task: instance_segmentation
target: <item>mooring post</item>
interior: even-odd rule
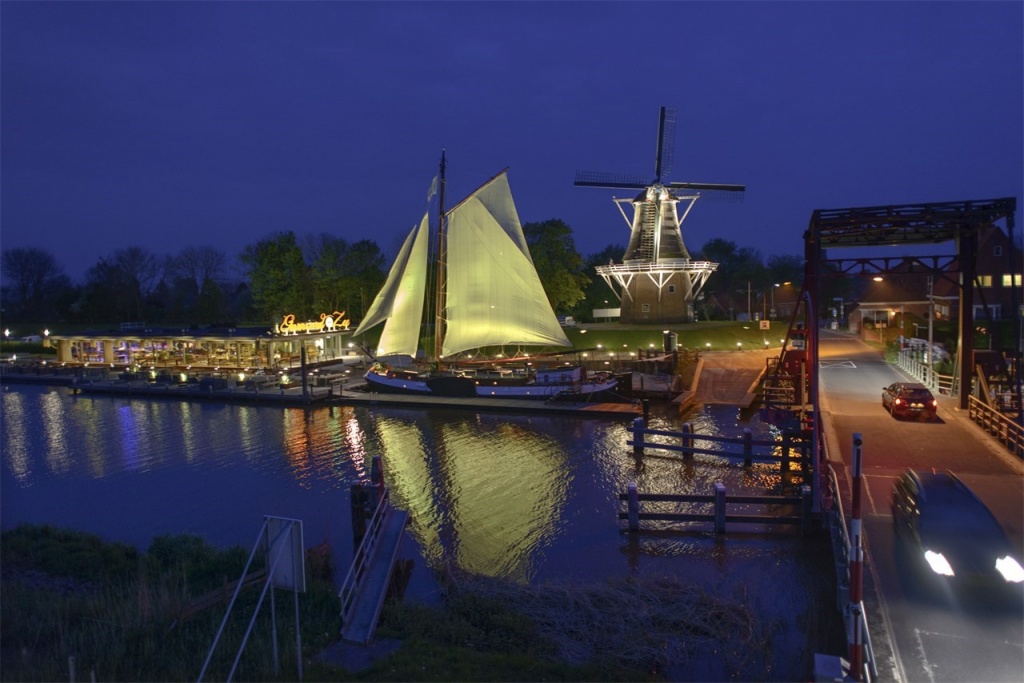
[[[716,534],[725,532],[726,524],[726,487],[720,482],[714,483],[714,500],[715,532]]]
[[[644,455],[644,433],[645,423],[643,417],[636,417],[633,422],[633,441],[634,455]]]
[[[649,399],[642,399],[642,405],[643,419],[645,428],[649,422],[650,403]]]
[[[631,532],[639,532],[639,504],[636,481],[630,481],[628,484],[628,498],[627,502],[628,520],[628,530]]]
[[[743,434],[744,466],[750,467],[752,463],[752,451],[753,447],[752,442],[752,434],[750,428],[744,428]]]
[[[681,446],[684,457],[689,458],[693,457],[693,447],[694,443],[693,432],[693,424],[688,422],[682,426],[681,441]]]

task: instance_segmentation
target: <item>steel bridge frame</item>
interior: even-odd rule
[[[831,276],[904,274],[909,272],[936,275],[957,284],[959,291],[959,344],[960,408],[966,411],[973,374],[973,335],[964,333],[974,328],[973,304],[976,273],[977,239],[980,228],[1005,220],[1010,243],[1009,251],[1011,284],[1022,267],[1021,260],[1013,240],[1015,224],[1016,197],[997,199],[836,209],[820,209],[813,212],[805,238],[805,289],[809,295],[808,323],[810,368],[818,367],[818,321],[809,314],[819,310],[821,279]],[[955,242],[956,253],[951,255],[874,258],[830,259],[825,250],[830,248],[932,244]],[[1018,287],[1011,287],[1011,305],[1014,317],[1014,340],[1021,339],[1021,314]],[[1021,378],[1021,351],[1018,347],[1013,358],[1016,377]],[[817,413],[817,371],[812,379],[811,396]],[[1017,391],[1020,402],[1020,384],[1018,380]],[[960,274],[955,279],[949,274]]]

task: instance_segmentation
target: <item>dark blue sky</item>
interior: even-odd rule
[[[506,166],[522,222],[561,218],[573,228],[577,249],[585,255],[628,240],[628,230],[606,190],[572,187],[576,170],[653,175],[658,108],[665,104],[679,111],[672,180],[747,184],[743,204],[698,202],[682,231],[691,252],[716,235],[772,254],[803,254],[802,236],[813,209],[1020,196],[1024,187],[1024,2],[289,2],[4,2],[0,3],[0,247],[38,246],[54,253],[74,279],[117,248],[139,245],[164,256],[187,246],[213,245],[234,257],[244,246],[278,230],[374,239],[390,256],[419,215],[443,146],[448,151],[449,204]]]

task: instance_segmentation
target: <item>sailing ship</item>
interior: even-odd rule
[[[511,193],[505,168],[449,211],[444,208],[445,156],[441,153],[437,245],[431,258],[430,203],[438,183],[436,178],[428,197],[428,208],[406,238],[385,283],[354,333],[356,337],[383,322],[383,327],[366,380],[372,391],[438,396],[488,397],[585,400],[615,388],[618,382],[610,373],[588,373],[582,365],[526,356],[482,362],[464,357],[483,348],[528,347],[566,348],[572,346],[558,322],[534,266]],[[421,330],[428,305],[427,282],[434,270],[433,354],[426,364],[409,364],[419,358],[430,358],[429,351],[420,349]]]

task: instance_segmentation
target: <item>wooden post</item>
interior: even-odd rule
[[[801,487],[801,529],[805,534],[811,527],[811,516],[813,509],[812,488],[806,484]]]
[[[752,463],[752,451],[753,447],[752,442],[752,434],[750,428],[744,428],[743,433],[744,466],[750,467]]]
[[[639,504],[636,481],[630,481],[628,484],[628,498],[627,502],[628,512],[628,530],[631,532],[639,532]]]
[[[373,455],[371,462],[371,483],[375,486],[380,487],[383,483],[383,475],[381,457],[380,455]]]
[[[649,399],[642,399],[642,404],[643,420],[645,428],[649,422],[650,403]]]
[[[634,455],[644,455],[644,429],[645,425],[643,417],[636,417],[633,422],[633,439],[634,443],[633,447],[634,451]]]
[[[781,472],[786,475],[790,469],[791,445],[791,432],[787,430],[783,435],[782,442],[782,447]]]
[[[726,487],[720,482],[714,483],[714,500],[715,530],[716,534],[725,532],[726,524]]]
[[[693,454],[694,439],[693,436],[693,424],[688,422],[682,426],[681,443],[683,449],[683,456],[687,458],[692,458]]]

